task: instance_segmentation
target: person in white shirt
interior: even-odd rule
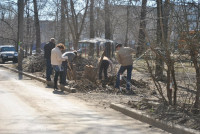
[[[62,54],[62,52],[65,48],[64,44],[60,43],[58,44],[57,44],[55,48],[52,49],[51,54],[51,63],[53,68],[55,72],[54,79],[54,90],[57,90],[58,89],[57,85],[58,77],[60,74],[61,84],[63,84],[62,79],[63,69],[62,65],[62,61],[64,61],[68,59],[68,57],[67,56],[63,57]]]

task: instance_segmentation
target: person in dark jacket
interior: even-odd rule
[[[53,38],[51,38],[49,42],[50,43],[45,44],[44,49],[44,57],[46,61],[46,79],[47,81],[51,81],[51,77],[50,77],[52,73],[51,57],[51,51],[54,47],[55,49],[55,39]]]

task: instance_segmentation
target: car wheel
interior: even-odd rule
[[[2,64],[6,63],[5,62],[2,58]]]

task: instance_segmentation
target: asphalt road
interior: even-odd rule
[[[97,107],[91,103],[89,104],[65,92],[64,94],[54,93],[52,88],[46,88],[44,84],[26,77],[21,80],[20,81],[17,74],[9,71],[0,67],[0,134],[159,134],[163,134],[167,133],[162,130],[152,127],[147,124],[141,122],[126,116],[118,112],[111,109],[105,109]]]

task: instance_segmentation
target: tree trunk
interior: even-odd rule
[[[111,34],[110,21],[110,15],[109,4],[109,0],[105,0],[104,3],[105,1],[105,7],[104,5],[105,11],[105,39],[110,39],[111,38]],[[105,48],[106,52],[105,50],[105,56],[109,57],[110,59],[111,55],[111,43],[107,42],[105,44]]]
[[[195,101],[194,106],[195,109],[198,109],[200,104],[199,100],[200,102],[200,67],[198,63],[198,52],[197,45],[194,45],[195,42],[190,41],[192,42],[191,45],[192,45],[191,48],[190,53],[192,61],[194,64],[195,69],[196,73],[196,83],[197,89]]]
[[[171,81],[172,83],[171,78],[171,65],[170,64],[172,63],[168,62],[168,66],[167,75],[167,94],[168,100],[170,105],[172,105],[172,87],[170,87]]]
[[[176,105],[177,101],[177,91],[178,89],[176,81],[175,72],[174,66],[174,62],[173,60],[172,67],[171,74],[173,82],[172,84],[174,85],[174,94],[173,95],[174,99],[173,102],[174,100],[173,104]]]
[[[97,57],[99,57],[99,52],[100,42],[97,42],[96,45],[97,49],[96,47]]]
[[[131,2],[130,0],[127,6],[127,17],[126,28],[125,41],[124,46],[128,46],[128,40],[129,26],[129,20],[130,10],[129,12],[130,8],[130,2]]]
[[[200,101],[200,68],[197,64],[195,65],[196,71],[196,76],[197,82],[196,80],[197,89],[195,101],[194,108],[199,109]]]
[[[40,47],[41,43],[40,32],[40,27],[38,15],[37,0],[33,0],[34,8],[34,19],[36,31],[36,53],[40,53],[41,52]]]
[[[99,20],[100,20],[100,8],[95,9],[97,10],[96,13],[97,15],[96,16],[97,16],[97,19],[96,19],[97,21],[96,21],[96,27],[99,27],[100,23]],[[96,49],[97,57],[99,57],[99,50],[100,48],[99,48],[100,47],[100,42],[98,42],[96,44],[97,49]],[[95,31],[95,34],[97,37],[100,37],[100,35],[98,30]],[[96,29],[97,29],[97,28]]]
[[[23,56],[23,34],[24,30],[23,32],[24,28],[23,30],[24,26],[23,27],[24,21],[23,23],[24,19],[24,0],[18,0],[18,46],[20,50],[19,49],[18,60],[18,70],[21,71],[23,70],[22,66]],[[18,76],[21,78],[22,78],[22,76]]]
[[[140,20],[140,27],[139,31],[138,44],[136,56],[139,57],[143,52],[145,48],[145,41],[146,43],[145,39],[145,35],[146,23],[145,18],[146,20],[146,10],[147,0],[142,0],[142,6]]]
[[[30,31],[31,26],[30,21],[30,12],[28,11],[30,11],[28,3],[27,5],[26,8],[27,6],[26,11],[27,16],[26,19],[26,40],[25,53],[26,51],[25,56],[29,55],[28,54],[28,50],[30,49],[30,33],[31,29]]]
[[[61,23],[60,21],[61,25],[60,30],[59,43],[61,43],[65,44],[65,39],[66,34],[65,30],[66,32],[65,27],[65,12],[64,8],[65,2],[64,0],[61,0]]]
[[[157,44],[159,48],[158,47],[158,51],[162,51],[162,34],[161,27],[162,15],[163,17],[162,12],[162,0],[156,0],[157,4],[157,29],[156,33],[157,37]],[[162,59],[159,55],[156,55],[156,66],[155,75],[157,80],[162,80],[163,78],[163,73],[164,63]],[[158,45],[159,44],[161,45]]]
[[[195,101],[194,108],[199,109],[200,105],[200,66],[198,62],[197,58],[198,57],[193,58],[195,59],[194,64],[196,72],[196,80],[197,78],[196,84],[197,88],[196,97]],[[200,24],[200,0],[198,3],[198,12],[199,10],[198,14],[197,25],[197,30],[199,28]],[[199,37],[197,40],[197,42],[200,42],[200,38]],[[199,31],[197,34],[198,37],[200,36],[200,35]],[[198,53],[196,50],[196,55],[197,53],[196,57],[198,55]],[[195,49],[197,50],[199,49]]]
[[[94,0],[90,0],[90,38],[94,38],[94,9],[93,11],[94,7]],[[89,52],[89,56],[94,56],[94,43],[90,43]]]
[[[164,32],[163,30],[164,34],[164,36],[165,42],[168,38],[168,34],[169,24],[168,26],[170,11],[170,0],[165,0],[164,7],[163,22],[163,28]]]

